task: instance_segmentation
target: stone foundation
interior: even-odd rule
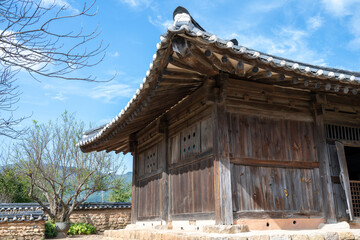
[[[108,230],[103,233],[106,240],[218,240],[216,239],[223,240],[360,240],[360,230],[356,229],[349,229],[339,228],[335,225],[330,227],[330,229],[304,230],[291,231],[279,230],[262,231],[238,232],[232,234],[211,232],[205,232],[201,229],[197,231],[187,231],[171,230],[152,228],[140,228],[137,226],[130,225],[128,228],[120,230]]]
[[[0,223],[0,239],[3,240],[39,240],[45,238],[45,221],[16,221],[12,222],[4,222]]]
[[[110,209],[92,209],[74,210],[70,217],[70,221],[74,223],[90,223],[96,228],[98,232],[104,232],[105,230],[122,229],[130,222],[131,216],[131,208],[112,208]]]

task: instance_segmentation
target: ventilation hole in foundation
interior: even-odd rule
[[[293,224],[296,224],[296,221],[293,221]]]
[[[269,227],[271,225],[268,223],[266,223],[266,226]]]

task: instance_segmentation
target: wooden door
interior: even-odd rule
[[[349,213],[350,221],[353,221],[353,209],[351,193],[350,186],[349,177],[346,159],[345,153],[344,146],[341,142],[336,141],[335,143],[339,162],[340,168],[340,180],[341,184],[344,189],[346,197],[346,201],[348,208]]]

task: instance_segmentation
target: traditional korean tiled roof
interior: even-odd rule
[[[44,213],[42,209],[38,204],[32,203],[1,203],[0,206],[0,222],[12,222],[17,221],[15,222],[24,221],[46,221],[47,217]]]
[[[314,91],[331,92],[335,94],[342,94],[357,95],[360,87],[360,72],[350,71],[308,64],[272,55],[237,45],[237,41],[220,39],[217,35],[205,31],[191,16],[186,9],[179,7],[174,12],[174,25],[169,27],[166,33],[160,37],[160,42],[156,45],[157,49],[143,82],[125,108],[106,125],[86,132],[78,145],[84,152],[105,150],[109,151],[124,152],[129,151],[128,144],[130,139],[121,139],[114,143],[119,147],[109,146],[105,147],[105,143],[122,135],[127,135],[139,129],[150,122],[143,121],[143,125],[137,124],[137,128],[131,124],[134,120],[143,116],[149,107],[152,98],[160,92],[158,89],[170,66],[172,70],[178,71],[182,69],[188,70],[185,62],[180,59],[175,60],[177,51],[173,44],[180,37],[190,40],[190,43],[199,48],[192,54],[205,55],[218,72],[227,72],[235,76],[239,76],[250,79],[257,74],[257,79],[261,78],[260,82],[268,84],[278,84],[289,83],[295,88],[300,88]],[[194,81],[185,94],[179,96],[184,97],[190,94],[202,84],[202,78],[206,73],[198,71],[199,78]],[[162,103],[164,109],[168,109],[182,99]],[[163,113],[158,113],[151,118],[154,119]],[[209,61],[199,61],[207,65]],[[182,91],[183,84],[177,88]],[[173,88],[177,87],[174,80]]]
[[[43,208],[37,203],[0,203],[0,222],[26,221],[39,221],[43,220],[46,221],[47,217],[44,213]],[[105,202],[101,203],[95,202],[91,202],[87,203],[81,204],[75,209],[84,210],[82,209],[89,210],[94,209],[98,210],[103,209],[127,209],[131,208],[131,203],[127,202]]]

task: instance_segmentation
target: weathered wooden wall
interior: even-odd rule
[[[234,211],[238,212],[245,211],[292,211],[298,213],[317,213],[321,211],[322,207],[319,185],[320,180],[315,145],[313,127],[313,123],[271,118],[251,116],[230,113],[227,115],[230,128],[230,147],[232,167],[231,171],[232,177],[233,207]]]
[[[177,215],[193,213],[210,213],[214,211],[214,191],[212,186],[214,182],[213,172],[212,133],[211,118],[207,118],[187,127],[170,137],[169,153],[170,157],[170,182],[171,190],[170,194],[171,200],[171,214],[175,217]]]
[[[136,152],[136,180],[137,216],[138,220],[166,219],[170,220],[185,219],[216,219],[216,212],[222,201],[217,201],[217,182],[222,172],[217,170],[215,157],[219,155],[230,160],[231,190],[234,219],[267,217],[278,218],[305,217],[324,217],[326,208],[337,206],[337,218],[344,217],[345,212],[340,185],[329,186],[334,192],[324,193],[323,184],[334,184],[323,181],[321,176],[338,175],[336,164],[330,166],[330,170],[322,169],[324,165],[336,160],[330,144],[324,156],[331,156],[321,162],[317,144],[318,130],[314,115],[314,97],[310,91],[281,88],[253,82],[224,78],[219,86],[204,86],[172,108],[162,116],[163,122],[158,119],[136,134],[137,147]],[[342,122],[355,124],[354,116],[358,107],[353,112],[347,107],[344,113],[332,105],[342,106],[338,97],[331,97],[323,106],[322,124],[331,123],[340,118],[335,113],[345,116]],[[324,194],[335,194],[335,204],[324,201]],[[224,146],[223,153],[217,148],[217,134],[221,135]],[[221,113],[215,111],[220,105]],[[225,124],[220,128],[215,123]]]
[[[284,218],[300,216],[322,216],[323,208],[318,158],[316,150],[315,129],[312,111],[312,99],[310,92],[281,88],[253,82],[249,83],[233,79],[229,79],[224,89],[226,99],[227,121],[229,132],[229,150],[231,166],[231,177],[233,208],[235,218],[249,218],[266,217]]]
[[[167,218],[174,219],[185,219],[190,216],[206,219],[211,218],[214,211],[214,194],[213,187],[208,187],[214,185],[213,154],[213,132],[211,116],[211,108],[206,101],[206,91],[202,87],[193,95],[184,100],[168,112],[162,118],[166,124],[153,122],[146,128],[136,134],[137,145],[136,162],[137,201],[136,206],[137,220],[158,220]]]
[[[160,188],[161,184],[161,165],[162,157],[161,152],[164,148],[162,138],[159,138],[160,142],[151,142],[151,145],[144,145],[144,147],[139,149],[138,157],[137,162],[138,163],[137,167],[138,179],[137,177],[138,198],[137,207],[138,219],[155,219],[160,217],[160,208],[161,210],[160,202],[161,192]]]

